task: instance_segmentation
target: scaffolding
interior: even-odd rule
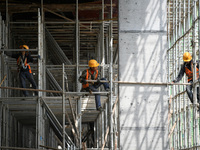
[[[194,64],[193,83],[193,105],[190,101],[186,92],[186,85],[178,85],[168,86],[169,105],[168,114],[168,124],[169,134],[168,136],[170,149],[181,149],[186,150],[195,149],[199,149],[200,141],[200,123],[199,112],[197,106],[197,90],[196,90],[199,83],[196,79],[196,61],[200,59],[199,47],[200,47],[199,41],[200,39],[199,35],[200,29],[200,0],[167,0],[167,7],[168,10],[167,15],[167,26],[168,30],[167,34],[168,38],[168,48],[167,52],[168,60],[168,82],[172,82],[177,76],[183,62],[182,56],[184,52],[191,52]],[[185,76],[181,81],[181,83],[187,83],[187,79]]]
[[[78,18],[78,0],[76,2],[76,21],[69,20],[65,17],[69,22],[45,22],[44,13],[46,11],[59,15],[45,8],[41,4],[41,9],[38,9],[37,15],[38,20],[31,22],[9,22],[8,7],[6,7],[6,22],[4,22],[0,14],[0,38],[1,60],[0,69],[1,67],[0,79],[2,79],[0,94],[0,149],[57,149],[59,145],[64,149],[80,149],[84,147],[102,149],[118,149],[118,134],[119,129],[118,120],[118,94],[117,96],[118,85],[116,77],[118,72],[117,59],[117,46],[113,44],[117,37],[117,21],[112,21],[112,7],[110,7],[110,17],[108,21],[104,21],[104,1],[102,1],[102,21],[93,22],[91,21],[80,22]],[[9,56],[11,52],[16,52],[21,50],[16,48],[20,42],[18,42],[26,37],[24,43],[28,43],[32,47],[36,49],[30,49],[35,60],[37,60],[37,64],[31,64],[34,73],[34,77],[38,84],[38,89],[27,88],[28,91],[38,91],[38,97],[21,97],[22,88],[19,88],[19,83],[16,69],[15,60]],[[96,58],[100,63],[101,75],[108,78],[110,83],[111,92],[98,92],[101,96],[101,101],[104,111],[97,111],[95,108],[94,91],[92,95],[87,92],[80,92],[80,85],[78,78],[83,70],[87,68],[86,64],[91,57]],[[67,36],[75,37],[67,39],[68,47],[72,48],[72,52],[73,57],[68,58],[65,51],[59,45],[59,41],[66,40],[61,38],[65,32],[62,31],[67,31]],[[83,56],[82,52],[86,48],[88,52],[95,48],[95,54],[91,55]],[[83,34],[92,35],[92,38],[85,37]],[[84,42],[89,43],[91,42],[93,46],[90,47]],[[58,29],[62,33],[56,33]],[[39,54],[41,58],[36,58]],[[111,0],[110,6],[113,5]],[[52,59],[53,56],[57,59]]]

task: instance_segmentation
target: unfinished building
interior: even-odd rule
[[[1,51],[0,76],[1,81],[0,88],[0,149],[102,149],[141,150],[173,149],[194,148],[195,144],[189,137],[184,136],[186,126],[181,126],[182,122],[193,108],[189,103],[182,103],[186,98],[184,90],[184,84],[172,86],[166,82],[171,82],[177,74],[182,52],[193,49],[187,42],[194,37],[197,41],[198,32],[190,29],[198,29],[197,20],[195,17],[196,25],[186,26],[188,12],[190,14],[189,21],[194,16],[192,9],[195,4],[197,10],[199,2],[186,0],[126,0],[122,1],[116,0],[32,0],[27,1],[21,0],[0,0],[0,47]],[[100,63],[99,68],[101,76],[107,78],[111,91],[105,91],[102,86],[98,92],[81,92],[81,84],[78,79],[83,71],[88,68],[88,61],[92,59]],[[21,53],[20,45],[28,45],[34,61],[30,64],[38,89],[34,89],[30,83],[26,81],[26,89],[29,93],[28,97],[23,96],[17,69],[17,61],[13,58],[13,54]],[[94,94],[100,94],[103,111],[96,110]],[[168,107],[168,99],[170,103],[170,116],[167,121]],[[172,44],[167,49],[167,41]],[[172,95],[173,108],[171,102],[170,95]],[[196,120],[195,132],[198,125]],[[189,130],[190,134],[195,130]],[[190,144],[184,146],[184,142]],[[34,94],[37,90],[38,95]]]
[[[101,101],[104,111],[97,111],[95,105],[94,94],[88,96],[86,92],[80,92],[81,85],[78,79],[84,69],[88,68],[88,61],[95,58],[100,64],[101,77],[112,78],[117,81],[117,61],[118,57],[117,52],[117,16],[111,12],[117,12],[117,1],[109,2],[111,1],[86,1],[82,2],[70,1],[45,2],[41,1],[1,1],[0,33],[1,57],[1,71],[2,83],[0,108],[1,114],[0,142],[1,148],[33,148],[37,149],[46,148],[58,149],[58,146],[69,149],[74,149],[83,147],[96,148],[102,147],[103,143],[107,148],[111,139],[113,144],[117,142],[117,120],[118,114],[117,109],[117,85],[113,83],[113,92],[100,92],[101,96]],[[18,76],[16,60],[10,56],[21,51],[19,45],[28,45],[35,63],[31,65],[34,78],[38,86],[38,96],[35,96],[31,88],[31,84],[27,82],[27,88],[30,88],[28,97],[22,97],[22,93]],[[114,132],[110,140],[107,132],[110,122]],[[111,112],[113,115],[114,119],[110,118]],[[111,108],[115,102],[115,109]],[[113,64],[109,64],[112,60]],[[106,134],[108,138],[104,138]]]

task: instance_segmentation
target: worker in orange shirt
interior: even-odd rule
[[[27,50],[30,48],[26,45],[22,45],[21,44],[20,49],[25,49],[24,51],[20,51],[22,52],[17,54],[12,55],[12,57],[17,59],[17,63],[19,74],[19,76],[22,88],[26,88],[26,79],[31,83],[34,89],[37,89],[37,86],[32,74],[31,68],[29,64],[29,62],[33,62],[33,58],[31,56],[30,51],[28,54]],[[25,97],[29,96],[27,91],[23,91],[23,93]],[[36,90],[35,95],[38,95],[38,93]]]
[[[94,92],[98,92],[98,88],[103,84],[105,90],[108,91],[109,91],[109,84],[106,82],[100,82],[100,80],[107,80],[104,78],[100,78],[100,74],[98,70],[99,63],[96,60],[92,59],[91,59],[88,64],[88,65],[90,68],[83,71],[81,77],[80,75],[79,80],[82,84],[82,90],[80,91],[85,91],[89,92],[93,91]],[[100,98],[100,95],[99,94],[95,94],[96,109],[101,111],[102,109]],[[93,83],[85,81],[88,80],[97,80],[97,82]]]
[[[188,83],[191,83],[191,85],[187,85],[186,90],[189,98],[192,103],[193,103],[193,95],[192,91],[193,85],[192,86],[193,80],[193,63],[191,54],[189,52],[185,52],[183,55],[183,58],[184,64],[181,65],[181,70],[180,70],[178,75],[176,79],[171,83],[174,83],[179,82],[182,78],[184,74],[185,73],[188,78]],[[196,76],[198,80],[199,78],[199,64],[197,61],[196,66]],[[197,87],[197,97],[198,101],[197,101],[199,104],[199,87]]]

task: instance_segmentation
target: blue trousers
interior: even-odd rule
[[[32,74],[33,73],[29,73],[29,71],[23,71],[25,72],[21,71],[20,70],[19,76],[22,88],[26,88],[26,79],[31,83],[34,89],[37,89],[37,86]],[[23,91],[24,96],[28,96],[28,92],[27,91]],[[36,90],[35,95],[38,95],[38,93]]]
[[[98,92],[98,88],[102,85],[104,86],[104,89],[108,89],[109,88],[109,84],[105,82],[101,83],[101,82],[98,84],[96,84],[96,83],[92,85],[89,85],[89,89],[94,92]],[[100,95],[99,94],[95,94],[95,97],[96,109],[100,107],[101,107]],[[99,80],[106,80],[106,78],[102,78]]]

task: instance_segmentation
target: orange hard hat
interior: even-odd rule
[[[100,64],[96,61],[97,60],[91,59],[88,64],[90,68],[91,67],[98,67],[99,65]]]
[[[20,45],[20,47],[18,48],[23,49],[28,49],[30,48],[26,45]]]
[[[183,55],[183,61],[186,62],[190,62],[192,59],[192,57],[190,53],[189,52],[185,52]]]

